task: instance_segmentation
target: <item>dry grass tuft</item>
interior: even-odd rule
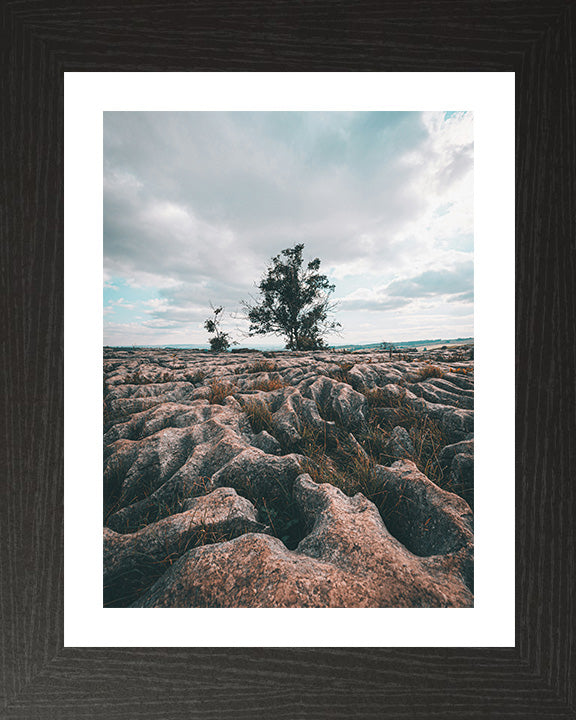
[[[444,485],[444,473],[439,462],[439,456],[442,449],[448,444],[448,440],[444,435],[438,423],[427,416],[422,416],[419,422],[413,425],[410,435],[415,451],[414,461],[420,471],[424,473],[427,477],[440,486]]]
[[[227,397],[231,395],[235,392],[235,388],[230,382],[219,380],[215,380],[210,385],[210,393],[208,399],[210,404],[218,404],[222,405]]]
[[[433,365],[426,365],[417,371],[417,375],[414,380],[414,382],[420,382],[429,378],[443,378],[446,373],[441,367]]]
[[[307,458],[303,465],[304,471],[308,473],[314,482],[321,483],[330,483],[349,496],[361,493],[370,500],[378,507],[382,505],[384,491],[374,472],[374,459],[360,450],[356,444],[346,437],[346,433],[339,434],[335,443],[328,442],[324,433],[312,428],[305,428],[302,434],[303,440],[301,451]]]
[[[395,457],[388,452],[387,447],[389,436],[389,431],[382,428],[381,426],[374,418],[370,418],[367,428],[359,439],[361,445],[365,451],[377,464],[384,465],[388,465],[396,459]]]
[[[256,434],[264,430],[270,434],[273,434],[274,426],[272,415],[267,406],[262,402],[252,401],[254,402],[248,402],[244,405],[243,410],[248,419],[252,429]]]
[[[463,375],[473,374],[473,368],[455,367],[450,367],[449,371],[450,373],[465,374]]]
[[[204,380],[206,376],[205,372],[201,370],[195,371],[186,371],[185,376],[186,381],[190,382],[194,384],[200,383]]]
[[[444,486],[444,473],[439,462],[439,455],[442,449],[449,443],[449,438],[445,434],[437,421],[413,408],[405,401],[405,394],[388,401],[387,406],[395,409],[397,413],[389,420],[380,420],[377,424],[375,418],[371,415],[371,425],[375,424],[384,437],[388,436],[395,426],[400,426],[407,430],[414,448],[414,455],[413,460],[421,472],[434,482],[440,486]],[[387,457],[384,451],[383,458]]]
[[[250,374],[264,372],[275,372],[278,368],[277,363],[269,360],[258,360],[251,365],[246,367],[236,369],[236,374]]]
[[[367,400],[369,408],[389,406],[389,393],[382,388],[378,388],[368,389],[364,390],[363,393]]]
[[[286,387],[287,384],[281,379],[282,378],[278,376],[266,379],[258,380],[252,388],[252,390],[265,391],[267,392],[277,390]]]
[[[137,518],[131,521],[125,518],[120,526],[115,524],[114,530],[122,534],[137,532],[145,527],[166,517],[182,512],[184,505],[184,498],[176,496],[169,501],[164,501],[156,500],[149,508],[146,512],[139,514]],[[104,521],[104,526],[108,526],[108,521],[111,516],[123,507],[129,505],[130,501],[123,497],[110,498],[108,503],[105,502]],[[147,497],[146,490],[138,494],[141,500]]]
[[[325,373],[327,377],[328,377],[342,383],[351,384],[349,375],[348,374],[350,370],[354,367],[354,363],[341,363],[336,366],[336,368]]]

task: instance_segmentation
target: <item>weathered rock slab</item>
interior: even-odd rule
[[[460,558],[451,557],[445,564],[440,557],[429,562],[412,554],[388,532],[375,506],[360,494],[350,499],[331,485],[316,485],[305,473],[296,480],[295,497],[310,526],[310,532],[295,551],[289,551],[278,539],[257,534],[248,534],[229,542],[198,548],[186,553],[133,607],[463,607],[472,606],[473,598],[463,579]]]
[[[473,364],[461,350],[400,357],[376,352],[213,353],[189,350],[109,349],[104,352],[104,577],[110,605],[146,607],[470,607],[473,603]]]

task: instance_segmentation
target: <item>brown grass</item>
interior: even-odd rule
[[[254,402],[248,402],[244,405],[243,410],[247,417],[254,432],[258,433],[264,430],[271,434],[273,434],[274,427],[272,415],[266,405],[262,402],[252,401]]]
[[[264,372],[273,372],[277,370],[277,363],[269,360],[258,360],[251,365],[244,367],[239,368],[235,370],[235,374],[248,374]]]
[[[387,449],[387,445],[389,438],[389,432],[381,427],[381,426],[374,418],[370,418],[367,429],[358,439],[363,448],[370,457],[378,464],[383,465],[387,465],[397,459],[389,453]]]
[[[267,392],[272,391],[286,387],[287,384],[279,377],[275,377],[271,378],[258,380],[252,388],[252,390],[265,391]]]
[[[348,376],[349,371],[353,368],[355,364],[346,362],[338,364],[335,369],[327,371],[325,374],[328,377],[342,383],[351,384],[349,374]]]
[[[302,432],[303,442],[301,451],[307,458],[302,467],[316,483],[329,483],[340,489],[348,496],[352,496],[360,492],[379,508],[383,500],[383,489],[374,472],[374,459],[358,450],[355,444],[346,440],[345,432],[337,440],[335,444],[329,447],[323,432],[309,427]]]
[[[367,400],[369,408],[382,407],[389,406],[389,393],[382,388],[374,388],[373,389],[369,389],[362,391]]]
[[[465,374],[463,375],[473,374],[473,368],[454,367],[450,367],[449,371],[450,373]]]
[[[145,527],[166,517],[183,512],[184,498],[180,497],[174,497],[170,502],[157,500],[145,511],[132,520],[125,517],[121,525],[114,524],[114,530],[122,534],[137,532]],[[122,508],[128,506],[134,500],[121,497],[115,499],[111,498],[112,502],[105,503],[104,522],[104,526],[107,526],[110,517]],[[144,490],[138,494],[138,499],[145,499],[147,496],[147,489]],[[153,492],[153,488],[148,488],[149,492]]]
[[[417,371],[417,376],[413,382],[420,382],[429,378],[443,378],[446,373],[441,367],[433,365],[426,365]]]
[[[235,389],[231,382],[216,380],[210,384],[210,393],[208,399],[210,404],[218,404],[223,405],[226,398],[234,393]]]
[[[415,452],[413,459],[420,471],[424,473],[427,477],[440,486],[444,485],[444,474],[438,460],[442,448],[449,444],[449,440],[443,432],[440,425],[431,417],[416,410],[406,402],[405,392],[399,397],[388,401],[385,406],[393,408],[398,412],[392,419],[376,421],[375,415],[371,415],[370,425],[376,425],[384,437],[388,436],[396,425],[408,430]]]
[[[442,485],[444,480],[444,474],[439,462],[439,455],[441,451],[448,443],[438,423],[427,416],[422,416],[419,422],[414,424],[410,435],[414,447],[415,453],[414,461],[418,468],[430,479],[438,485]]]

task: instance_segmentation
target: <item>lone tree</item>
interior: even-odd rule
[[[223,307],[212,308],[213,312],[213,317],[206,320],[204,326],[207,331],[215,336],[209,339],[210,345],[212,351],[221,352],[227,351],[227,350],[231,344],[228,333],[222,331],[220,327],[220,316],[223,311]]]
[[[249,335],[264,334],[273,334],[283,336],[287,339],[286,348],[294,350],[306,350],[326,348],[323,337],[327,333],[337,331],[341,324],[329,318],[336,304],[330,302],[329,298],[334,289],[325,275],[319,273],[320,260],[316,258],[303,267],[302,253],[304,244],[297,244],[293,248],[284,250],[272,260],[272,264],[258,286],[261,294],[261,302],[256,304],[244,303],[250,323]]]
[[[382,351],[388,351],[389,353],[389,358],[392,359],[392,354],[394,350],[395,352],[395,346],[391,343],[386,342],[382,342],[381,347]]]

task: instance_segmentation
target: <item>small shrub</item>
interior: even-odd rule
[[[227,351],[231,344],[230,336],[229,333],[223,332],[220,326],[221,314],[223,311],[223,307],[219,307],[213,308],[213,317],[206,320],[203,327],[210,333],[215,335],[209,339],[211,350],[215,352],[223,352]]]
[[[210,348],[213,352],[224,352],[228,350],[230,343],[227,336],[224,336],[224,333],[219,336],[209,338]]]

